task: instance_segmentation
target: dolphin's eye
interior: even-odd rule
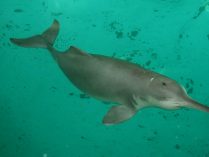
[[[164,82],[162,82],[163,87],[164,86],[166,86],[168,85]]]

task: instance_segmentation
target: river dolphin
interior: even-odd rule
[[[114,58],[96,54],[90,54],[83,51],[76,47],[72,46],[64,52],[61,53],[53,47],[54,43],[59,31],[59,24],[57,20],[54,20],[53,24],[46,30],[42,34],[33,36],[28,38],[23,38],[19,39],[15,38],[10,38],[11,42],[22,47],[44,48],[48,49],[51,54],[67,77],[77,88],[95,98],[106,101],[113,102],[119,104],[112,107],[103,118],[103,124],[116,124],[129,119],[135,115],[140,109],[147,107],[159,107],[165,109],[178,109],[184,107],[189,108],[193,108],[204,111],[209,112],[209,107],[206,106],[199,103],[188,96],[185,89],[174,80],[158,73],[146,69],[136,64]]]

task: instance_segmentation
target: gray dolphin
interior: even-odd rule
[[[74,85],[82,91],[98,99],[117,103],[118,105],[112,107],[104,117],[103,122],[105,124],[114,124],[122,122],[131,118],[141,109],[147,107],[159,107],[165,109],[178,109],[182,107],[195,108],[204,111],[209,112],[209,107],[203,105],[190,98],[187,94],[185,89],[175,81],[165,76],[143,68],[136,64],[130,63],[126,61],[96,54],[89,54],[73,46],[64,52],[61,53],[54,48],[53,45],[59,31],[59,24],[57,20],[54,20],[53,24],[45,31],[42,34],[23,39],[11,38],[11,42],[17,45],[25,47],[32,47],[45,48],[49,50],[51,54],[65,74]]]

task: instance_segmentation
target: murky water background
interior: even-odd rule
[[[10,44],[9,37],[25,37],[40,33],[52,23],[53,19],[57,19],[61,25],[60,33],[56,41],[56,48],[63,50],[67,49],[70,45],[74,45],[86,51],[115,57],[138,63],[145,67],[166,75],[176,80],[185,86],[190,96],[204,104],[209,106],[209,12],[207,0],[131,0],[107,0],[103,1],[89,0],[51,0],[47,1],[41,0],[31,1],[21,0],[0,0],[0,130],[0,157],[112,157],[168,157],[209,157],[209,113],[185,109],[173,111],[167,111],[155,108],[142,110],[132,119],[119,125],[106,127],[101,123],[103,117],[112,104],[98,101],[82,93],[71,84],[60,70],[48,52],[42,49],[26,49]]]

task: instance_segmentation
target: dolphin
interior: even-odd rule
[[[60,52],[53,47],[54,43],[59,31],[59,22],[55,19],[51,26],[41,34],[26,38],[10,38],[11,42],[19,46],[25,47],[44,48],[48,49],[51,54],[59,66],[67,77],[77,88],[95,98],[102,100],[116,103],[117,105],[111,107],[103,119],[103,124],[115,124],[126,121],[135,115],[141,109],[149,107],[158,107],[171,110],[178,109],[183,107],[196,109],[209,112],[209,107],[201,104],[189,97],[184,88],[174,80],[168,77],[144,68],[139,65],[122,60],[97,54],[90,54],[77,48],[72,46],[64,52]]]

